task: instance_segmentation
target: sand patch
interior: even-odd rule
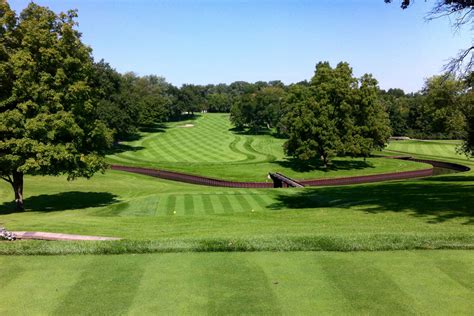
[[[194,124],[186,124],[184,125],[179,126],[177,127],[184,128],[189,128],[194,127]]]

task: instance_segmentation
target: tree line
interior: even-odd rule
[[[68,178],[87,177],[106,169],[105,155],[114,143],[134,135],[143,127],[174,120],[202,111],[230,113],[230,119],[236,128],[251,133],[269,131],[287,139],[284,149],[287,154],[308,163],[320,159],[327,165],[333,156],[340,155],[367,157],[373,150],[382,148],[391,134],[419,137],[465,138],[464,152],[472,153],[474,135],[473,74],[462,80],[444,76],[430,78],[421,92],[408,94],[399,89],[380,90],[375,79],[368,73],[359,78],[355,77],[349,64],[341,62],[333,68],[327,61],[318,63],[311,80],[288,85],[278,81],[248,83],[241,80],[230,84],[202,85],[185,84],[177,88],[158,75],[139,76],[133,73],[121,74],[104,61],[94,61],[90,48],[82,43],[77,27],[77,12],[73,10],[57,14],[46,7],[31,3],[17,16],[5,0],[0,0],[0,177],[12,185],[18,210],[23,208],[23,178],[25,174],[38,175],[55,175],[66,174]]]

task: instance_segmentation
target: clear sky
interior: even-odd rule
[[[410,91],[418,91],[423,85],[424,79],[440,72],[444,63],[460,49],[469,45],[473,34],[468,29],[454,35],[447,20],[425,22],[424,18],[434,1],[416,1],[411,9],[401,10],[398,2],[388,5],[382,0],[171,0],[37,0],[39,4],[48,6],[56,12],[74,8],[79,10],[79,29],[83,34],[83,42],[92,47],[95,60],[104,59],[120,72],[133,71],[140,75],[155,74],[178,86],[184,83],[206,84],[237,81],[280,80],[286,83],[296,82],[311,78],[316,62],[327,60],[334,65],[341,60],[349,62],[357,76],[371,72],[383,88],[398,87]],[[18,12],[30,1],[18,0],[9,0],[10,5]]]

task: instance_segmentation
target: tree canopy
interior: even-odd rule
[[[358,79],[353,76],[351,67],[346,63],[340,63],[333,69],[328,62],[319,62],[317,66],[309,87],[297,85],[289,89],[288,96],[286,102],[288,109],[283,121],[289,137],[284,146],[287,154],[303,160],[321,159],[326,166],[332,156],[339,155],[362,156],[366,157],[375,149],[383,148],[390,135],[388,118],[377,96],[378,90],[377,81],[369,75],[365,75]]]
[[[54,175],[67,174],[69,178],[82,177],[91,177],[95,172],[104,170],[106,166],[102,153],[111,144],[112,134],[105,124],[97,118],[94,101],[96,92],[93,88],[90,79],[94,71],[90,48],[81,43],[81,35],[75,28],[77,15],[75,11],[57,14],[47,8],[31,3],[18,16],[11,10],[6,2],[2,1],[0,5],[0,71],[2,75],[0,81],[0,176],[13,186],[17,208],[23,209],[23,174]]]

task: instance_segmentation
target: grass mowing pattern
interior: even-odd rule
[[[166,128],[142,133],[142,139],[122,144],[122,152],[107,157],[112,164],[148,167],[176,171],[198,175],[236,181],[266,181],[268,172],[280,172],[292,178],[299,179],[329,178],[413,170],[430,167],[428,165],[407,161],[398,161],[376,158],[360,159],[344,158],[335,158],[330,168],[324,168],[319,164],[311,168],[306,164],[300,164],[290,159],[285,158],[282,147],[285,140],[276,138],[270,135],[250,135],[240,134],[231,131],[231,125],[227,114],[203,114],[192,120],[167,124]],[[181,127],[187,124],[194,124],[191,128]]]
[[[394,151],[402,153],[420,155],[432,157],[441,158],[456,159],[465,160],[465,156],[456,152],[457,147],[460,145],[460,141],[444,140],[407,140],[405,141],[391,141],[387,147],[387,151]]]
[[[7,254],[18,253],[33,254],[48,253],[101,253],[176,251],[330,250],[348,251],[353,250],[424,249],[442,248],[471,249],[474,242],[472,233],[474,194],[471,172],[453,176],[437,177],[427,179],[354,186],[279,190],[275,189],[263,190],[233,189],[204,187],[154,179],[149,177],[118,172],[109,172],[91,179],[68,182],[63,178],[51,177],[27,177],[28,191],[30,195],[26,197],[27,212],[14,212],[11,204],[10,189],[7,185],[0,185],[1,212],[0,223],[12,230],[44,231],[126,238],[125,242],[97,248],[93,243],[81,244],[78,250],[65,244],[55,243],[29,248],[30,242],[16,244],[0,243],[0,253]]]
[[[4,315],[28,314],[32,315],[45,314],[63,315],[78,314],[99,314],[103,315],[134,314],[212,314],[226,315],[243,314],[249,315],[312,314],[417,314],[468,315],[474,308],[473,297],[474,271],[472,263],[474,255],[473,251],[400,251],[396,252],[346,253],[309,252],[289,253],[198,253],[147,255],[89,256],[0,257],[0,313]]]

